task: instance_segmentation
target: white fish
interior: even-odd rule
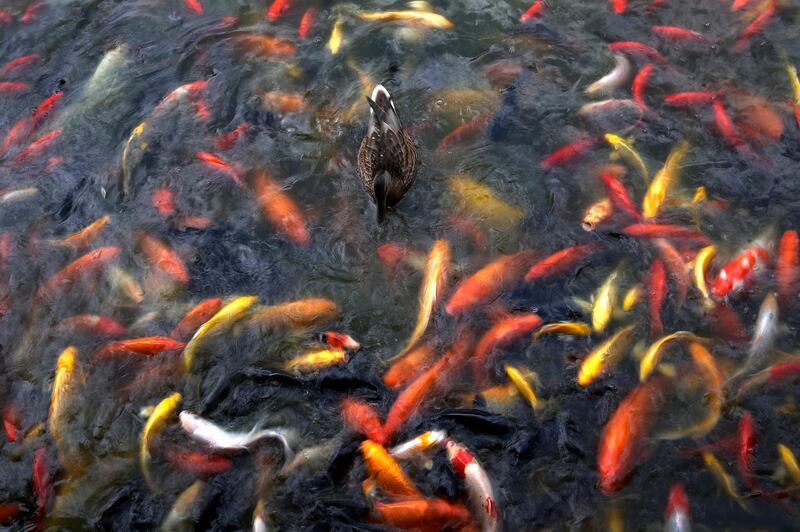
[[[629,80],[632,70],[630,61],[623,54],[614,54],[615,66],[613,70],[598,80],[589,85],[585,90],[585,94],[593,96],[609,96],[623,85]]]
[[[472,510],[480,516],[482,532],[498,532],[501,528],[501,520],[500,513],[489,476],[470,451],[452,440],[447,440],[446,445],[449,461],[459,477],[463,479],[466,485]]]
[[[127,59],[127,46],[124,44],[120,44],[107,52],[103,57],[90,78],[84,86],[84,95],[92,94],[113,84],[117,81],[117,77],[122,67],[125,63]]]
[[[30,187],[28,188],[18,189],[6,193],[0,196],[0,204],[11,204],[33,198],[39,194],[39,189],[35,187]]]
[[[285,433],[281,431],[265,429],[259,430],[257,426],[248,432],[230,432],[208,420],[186,411],[182,411],[179,417],[182,428],[190,437],[209,446],[212,450],[227,452],[245,451],[261,439],[270,438],[278,439],[284,447],[286,463],[291,461],[294,455]]]
[[[777,300],[774,293],[770,293],[765,298],[760,308],[747,358],[742,368],[738,370],[734,376],[744,375],[748,375],[759,369],[767,352],[772,348],[777,334],[778,308]]]
[[[393,458],[397,460],[407,460],[420,453],[432,448],[438,448],[446,441],[446,432],[439,430],[433,430],[424,433],[412,439],[391,448],[389,451]]]

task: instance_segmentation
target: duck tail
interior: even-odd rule
[[[371,113],[370,129],[380,131],[383,135],[388,131],[392,131],[398,134],[402,131],[402,126],[390,94],[381,84],[377,84],[373,91],[371,97],[367,97]]]
[[[382,223],[385,217],[387,206],[387,200],[389,185],[388,179],[389,179],[387,172],[381,172],[374,177],[373,186],[377,210],[377,223]]]

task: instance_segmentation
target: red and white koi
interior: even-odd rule
[[[491,481],[486,471],[468,449],[452,440],[448,439],[445,444],[450,462],[457,475],[464,481],[468,491],[470,504],[474,513],[478,515],[481,523],[482,532],[495,532],[501,529],[501,514],[494,493]]]

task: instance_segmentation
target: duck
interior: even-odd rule
[[[415,182],[417,170],[417,160],[416,147],[412,139],[403,128],[391,96],[382,84],[378,84],[367,99],[370,109],[370,117],[367,131],[358,151],[357,165],[363,187],[377,207],[377,220],[379,224],[384,221],[388,207],[396,206]]]

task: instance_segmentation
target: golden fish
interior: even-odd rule
[[[161,531],[164,532],[186,530],[190,525],[193,514],[196,512],[199,499],[206,489],[207,485],[203,480],[197,480],[182,492],[175,501],[170,511],[161,526]]]
[[[613,204],[610,198],[607,197],[592,204],[586,210],[582,222],[582,228],[586,231],[593,231],[597,225],[606,220],[613,214]]]
[[[130,194],[130,171],[128,167],[128,156],[131,145],[135,139],[142,136],[146,127],[146,123],[142,122],[133,129],[124,147],[121,158],[121,186],[122,194],[126,195]],[[147,143],[141,142],[138,148],[143,150],[147,148]]]
[[[694,278],[696,286],[702,295],[706,304],[713,304],[706,282],[706,275],[711,263],[715,257],[717,252],[716,246],[710,245],[700,250],[697,255],[694,262]]]
[[[254,310],[248,320],[249,324],[257,326],[264,332],[277,329],[286,329],[299,330],[311,328],[336,317],[339,311],[338,306],[333,301],[323,298],[308,298],[264,307]]]
[[[654,218],[659,214],[665,198],[677,179],[680,167],[689,149],[689,144],[683,141],[671,151],[663,167],[655,176],[649,186],[642,203],[642,214],[645,219]]]
[[[585,336],[590,334],[592,330],[590,326],[581,322],[558,322],[544,325],[535,332],[533,339],[537,340],[544,334],[554,334],[574,336]]]
[[[742,498],[737,492],[733,478],[725,471],[723,466],[713,454],[709,452],[703,452],[702,454],[705,464],[717,481],[728,495],[734,499],[745,511],[749,511]]]
[[[288,371],[305,372],[318,370],[330,366],[342,363],[347,361],[347,355],[344,350],[332,349],[322,349],[324,350],[313,351],[292,359],[285,363],[284,368]]]
[[[679,331],[663,337],[653,343],[647,350],[640,363],[640,381],[644,382],[653,371],[660,361],[664,347],[670,343],[678,341],[697,341],[702,339],[694,334],[686,331]]]
[[[429,322],[437,301],[445,286],[447,279],[447,272],[450,261],[450,249],[448,243],[444,240],[437,240],[429,251],[425,272],[419,297],[419,310],[415,328],[410,338],[397,357],[401,357],[412,349],[427,330]]]
[[[56,370],[53,383],[48,421],[48,430],[56,444],[62,463],[66,462],[67,449],[63,436],[62,429],[67,420],[69,402],[74,395],[82,379],[77,359],[78,354],[75,347],[69,346],[59,355],[56,365]]]
[[[510,365],[505,365],[504,368],[506,374],[522,396],[527,399],[534,411],[536,411],[540,405],[540,403],[530,382],[536,378],[535,374],[531,372],[525,372],[525,373]]]
[[[328,43],[328,47],[332,54],[336,55],[339,51],[343,41],[343,32],[342,28],[343,24],[343,20],[341,16],[338,16],[334,24],[330,38]]]
[[[614,365],[623,352],[634,330],[634,325],[629,325],[620,330],[611,337],[596,348],[585,358],[581,364],[578,375],[578,382],[580,386],[586,387],[600,375],[609,367]]]
[[[87,246],[97,237],[102,230],[111,220],[111,216],[105,215],[78,231],[55,241],[56,244],[69,247],[80,248]]]
[[[616,303],[617,295],[617,287],[616,282],[618,273],[614,271],[609,276],[596,293],[592,310],[592,324],[594,331],[599,332],[603,331],[610,321]]]
[[[472,178],[464,174],[456,174],[449,179],[450,188],[460,205],[461,209],[494,227],[508,229],[517,225],[523,219],[523,210],[513,206],[498,198],[491,188],[476,181]]]
[[[641,301],[642,293],[642,285],[635,285],[628,290],[625,295],[623,299],[622,307],[623,311],[628,312]]]
[[[143,475],[147,483],[153,492],[159,492],[160,488],[152,477],[149,467],[151,457],[150,448],[152,438],[163,430],[167,421],[174,413],[181,403],[182,397],[180,393],[176,392],[162,400],[156,407],[152,414],[146,423],[142,433],[140,448],[140,463]]]
[[[400,11],[377,12],[367,13],[359,13],[357,16],[363,20],[370,21],[393,22],[397,22],[413,24],[438,29],[449,29],[454,26],[446,17],[429,11],[411,10],[404,10]]]
[[[629,142],[617,135],[607,132],[604,136],[609,145],[630,165],[634,167],[640,174],[647,185],[649,178],[647,168],[642,158]]]
[[[793,94],[795,106],[800,107],[800,81],[796,68],[792,65],[787,62],[786,67],[788,76],[789,76]]]
[[[778,451],[781,462],[795,483],[800,483],[800,466],[799,466],[795,456],[789,447],[783,444],[777,444]]]
[[[707,198],[707,192],[704,186],[699,186],[695,191],[692,199],[692,203],[699,203],[705,201]]]
[[[186,372],[191,371],[193,360],[199,345],[204,338],[212,331],[218,332],[229,327],[239,320],[243,318],[252,305],[258,300],[258,296],[242,296],[234,300],[223,307],[210,319],[197,329],[195,333],[185,347],[183,353],[183,365]]]
[[[367,111],[364,105],[364,96],[370,96],[376,83],[369,75],[369,74],[358,66],[352,58],[348,55],[346,63],[351,69],[355,71],[359,78],[360,88],[358,95],[350,106],[340,114],[340,120],[344,123],[350,123],[360,116],[366,116]]]

